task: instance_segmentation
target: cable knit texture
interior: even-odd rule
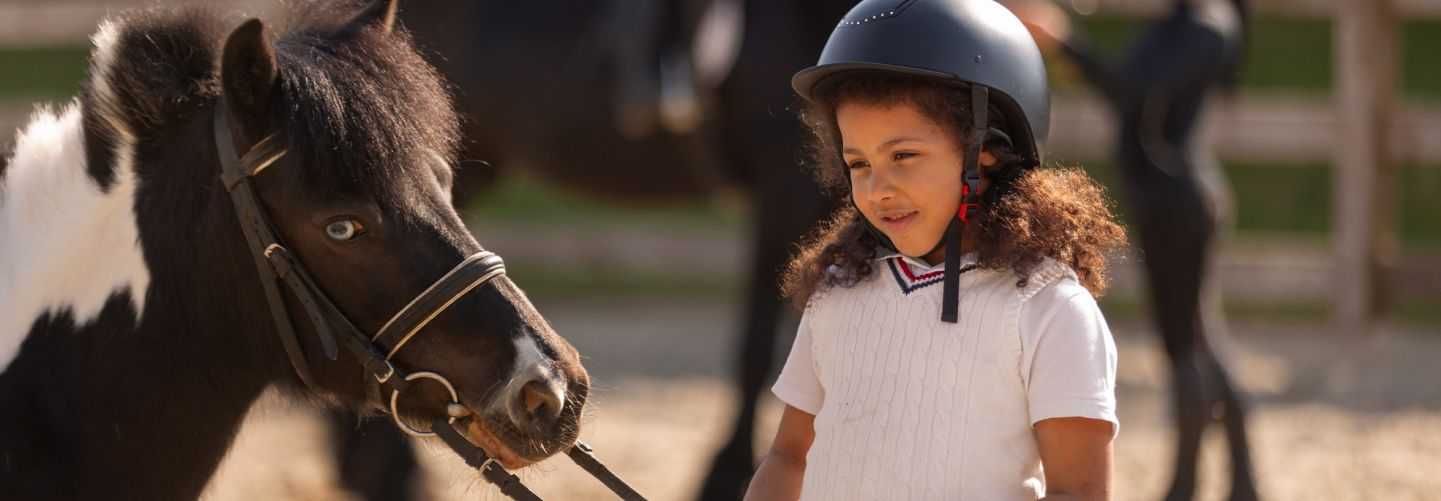
[[[851,288],[831,288],[812,300],[803,317],[796,341],[774,392],[784,403],[815,415],[816,438],[808,454],[801,500],[883,500],[923,499],[1022,500],[1045,496],[1044,478],[1032,428],[1035,422],[1054,417],[1084,417],[1110,421],[1116,430],[1114,386],[1117,356],[1114,343],[1096,302],[1067,266],[1048,260],[1024,281],[1009,271],[971,269],[960,274],[959,324],[939,321],[942,292],[940,269],[909,258],[892,255],[867,279]]]

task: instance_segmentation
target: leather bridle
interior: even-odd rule
[[[455,431],[454,422],[474,416],[460,401],[454,386],[442,375],[428,370],[408,373],[396,367],[391,359],[430,322],[462,297],[506,273],[501,257],[485,250],[470,255],[422,292],[386,322],[373,337],[364,335],[322,290],[297,256],[281,243],[252,183],[252,178],[288,153],[274,133],[254,144],[243,157],[236,154],[227,108],[222,99],[213,114],[214,136],[221,168],[220,179],[229,194],[259,275],[276,329],[294,371],[307,387],[319,389],[300,345],[280,289],[283,282],[301,304],[329,360],[337,360],[339,343],[344,345],[382,388],[390,391],[389,410],[395,424],[408,434],[424,437],[437,436],[466,461],[510,497],[521,500],[540,499],[481,449]],[[448,417],[436,419],[430,431],[416,430],[401,419],[398,407],[399,396],[412,384],[427,379],[444,386],[450,399],[447,409]],[[578,442],[567,454],[624,500],[645,499],[597,461],[586,444]]]

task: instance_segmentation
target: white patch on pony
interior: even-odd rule
[[[526,383],[539,378],[549,381],[555,386],[552,375],[554,370],[553,363],[538,346],[533,334],[527,333],[514,340],[516,353],[514,365],[506,385],[490,405],[491,411],[509,415],[512,409],[507,403],[515,400]],[[563,387],[553,388],[563,398],[565,394]],[[517,416],[511,416],[512,420],[518,422]]]
[[[82,108],[77,100],[63,107],[58,114],[49,108],[39,107],[26,127],[18,133],[13,156],[0,185],[0,373],[9,367],[35,320],[46,313],[70,312],[77,326],[93,322],[112,294],[128,293],[138,319],[151,280],[140,243],[135,211],[134,135],[116,113],[102,115],[113,131],[116,144],[113,185],[105,192],[87,172]],[[116,111],[107,81],[116,37],[116,27],[107,21],[93,39],[96,45],[92,84],[103,112]]]

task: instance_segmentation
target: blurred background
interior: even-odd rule
[[[1203,130],[1222,162],[1235,196],[1236,220],[1216,267],[1230,334],[1217,342],[1253,402],[1251,439],[1261,494],[1272,499],[1436,499],[1441,493],[1441,304],[1441,62],[1441,0],[1256,0],[1246,65],[1238,93],[1212,102]],[[752,225],[766,223],[739,187],[671,203],[617,203],[560,187],[514,164],[461,210],[482,244],[506,257],[510,273],[557,329],[581,351],[597,387],[584,435],[608,464],[654,500],[692,498],[735,413],[730,375],[744,313]],[[1119,396],[1123,429],[1117,443],[1116,500],[1158,499],[1166,490],[1174,441],[1169,419],[1168,372],[1149,313],[1136,256],[1118,256],[1115,287],[1102,303],[1121,351]],[[37,103],[61,103],[74,95],[85,75],[89,35],[106,13],[155,3],[150,1],[0,0],[0,143],[7,143]],[[308,407],[267,398],[259,406],[208,492],[208,499],[347,499],[337,483],[324,422]],[[1113,118],[1071,65],[1054,58],[1049,66],[1055,91],[1050,160],[1080,166],[1112,186],[1120,181],[1112,166]],[[1070,0],[1061,2],[1102,50],[1124,48],[1146,21],[1164,11],[1170,0]],[[426,475],[415,491],[435,499],[500,498],[442,449],[422,447]],[[1338,74],[1376,71],[1365,59],[1338,57],[1342,42],[1373,48],[1373,57],[1394,60],[1394,86],[1357,105],[1340,90]],[[607,499],[605,492],[571,465],[552,460],[522,474],[546,499]],[[1202,463],[1200,499],[1220,499],[1227,493],[1226,459],[1209,435]],[[1345,133],[1343,110],[1370,109],[1371,123],[1390,125],[1379,143]],[[780,409],[767,395],[760,409],[756,451],[764,451]],[[278,11],[275,1],[239,0],[222,6],[266,17]],[[1343,39],[1340,20],[1360,13],[1376,21],[1354,39]],[[1378,151],[1375,164],[1339,162],[1357,148]],[[1368,195],[1381,200],[1360,211],[1339,211]],[[775,114],[791,113],[792,102],[776,102]],[[775,350],[784,356],[790,335],[783,334]]]

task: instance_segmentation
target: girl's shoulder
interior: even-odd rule
[[[1084,292],[1089,298],[1090,293],[1083,285],[1074,269],[1062,262],[1046,257],[1025,277],[1018,280],[1016,285],[1024,303],[1040,299],[1068,298]]]
[[[1055,260],[1047,259],[1036,271],[1023,291],[1018,317],[1020,334],[1027,338],[1038,336],[1055,326],[1066,326],[1068,330],[1106,330],[1104,317],[1095,296],[1082,283],[1072,268]]]
[[[881,295],[889,292],[882,286],[887,285],[879,279],[882,275],[882,271],[886,266],[884,258],[873,261],[868,274],[861,276],[843,276],[834,274],[847,273],[854,273],[850,270],[841,270],[833,266],[828,272],[832,274],[837,283],[819,289],[808,299],[805,309],[806,314],[810,314],[814,311],[833,309],[841,305],[853,305],[857,302],[864,302],[876,299]]]

